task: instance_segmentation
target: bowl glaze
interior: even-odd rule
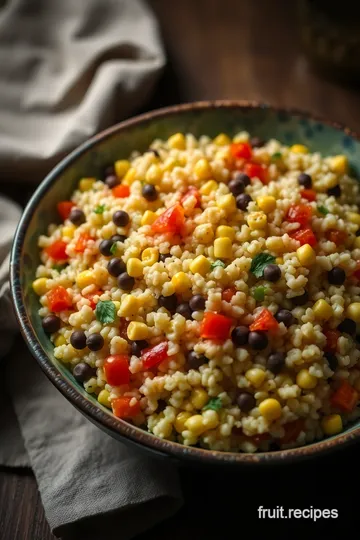
[[[66,398],[93,423],[113,437],[159,456],[197,464],[230,465],[234,467],[287,462],[342,448],[360,437],[360,422],[349,427],[340,434],[300,448],[255,454],[228,453],[188,447],[162,439],[113,416],[109,410],[101,405],[78,384],[66,367],[54,357],[52,344],[42,329],[38,308],[38,299],[31,286],[39,259],[37,245],[37,238],[57,216],[56,203],[60,200],[68,199],[80,177],[101,175],[103,168],[117,159],[126,158],[134,150],[145,151],[154,138],[166,138],[176,132],[190,132],[197,136],[205,134],[213,137],[222,131],[233,135],[242,129],[262,138],[276,138],[286,144],[303,143],[313,151],[319,151],[325,154],[345,153],[349,158],[353,174],[358,177],[360,170],[360,138],[346,127],[297,111],[276,109],[265,104],[239,101],[215,101],[185,104],[158,110],[121,123],[102,132],[83,144],[57,165],[39,186],[26,207],[16,232],[11,257],[10,269],[12,296],[21,331],[31,352],[49,379]]]

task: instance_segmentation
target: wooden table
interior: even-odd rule
[[[153,0],[152,5],[159,19],[169,58],[169,64],[160,83],[156,94],[146,108],[150,109],[177,102],[220,98],[255,99],[277,105],[302,108],[343,123],[360,131],[360,95],[356,89],[342,87],[333,81],[327,81],[312,73],[300,51],[295,10],[292,2],[281,0],[271,2],[247,0],[183,0],[179,1]],[[222,473],[183,471],[183,481],[188,503],[177,516],[155,528],[150,536],[159,539],[169,538],[169,530],[175,539],[186,535],[191,538],[211,538],[217,530],[221,537],[227,525],[243,534],[243,518],[247,515],[256,520],[256,509],[259,504],[274,506],[284,504],[297,493],[299,507],[319,504],[314,491],[314,482],[319,490],[322,485],[320,508],[336,508],[341,502],[334,492],[333,485],[339,477],[353,476],[356,470],[354,450],[332,457],[322,459],[322,465],[300,465],[289,469],[243,474],[239,477],[230,476],[224,481]],[[0,540],[49,540],[53,538],[46,521],[35,481],[29,470],[22,473],[0,469]],[[347,503],[346,487],[341,501],[346,502],[342,515],[356,515]],[[213,480],[214,489],[208,487],[209,477]],[[283,483],[284,489],[279,491],[279,484]],[[344,480],[344,487],[352,480]],[[277,495],[272,497],[275,488]]]

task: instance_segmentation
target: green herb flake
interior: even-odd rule
[[[99,214],[103,214],[106,209],[105,205],[99,205],[94,209],[94,213]]]
[[[251,265],[250,270],[257,278],[261,278],[263,275],[264,270],[267,265],[270,264],[274,263],[276,259],[275,257],[267,253],[260,253],[256,255],[252,261]]]
[[[203,410],[212,410],[217,411],[221,409],[222,405],[222,401],[220,397],[215,397],[217,398],[211,398],[208,402],[203,408]]]
[[[325,206],[321,205],[320,205],[316,207],[318,208],[317,209],[321,214],[326,215],[330,212],[329,211]]]
[[[67,264],[57,264],[53,265],[52,269],[55,270],[60,273],[60,272],[68,266]]]
[[[114,322],[116,315],[116,309],[115,304],[111,301],[99,301],[96,306],[95,313],[96,319],[104,324],[108,324]]]
[[[117,250],[117,242],[114,242],[111,247],[110,250],[111,254],[114,255],[116,254]]]
[[[278,160],[282,159],[282,154],[281,152],[277,152],[273,154],[272,153],[271,159],[275,161]]]
[[[215,268],[220,266],[224,268],[226,267],[226,265],[223,261],[219,260],[217,260],[211,264],[211,270],[213,270]]]
[[[263,301],[267,292],[267,288],[262,286],[257,286],[253,291],[252,295],[255,300],[259,302]]]

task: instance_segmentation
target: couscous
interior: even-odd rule
[[[54,344],[54,357],[67,365],[78,382],[116,415],[161,437],[187,445],[196,445],[213,450],[253,452],[298,446],[341,432],[346,424],[359,417],[360,363],[357,330],[360,320],[360,240],[359,185],[350,175],[346,155],[326,156],[310,152],[302,143],[287,147],[276,140],[262,141],[243,131],[232,138],[222,133],[214,139],[176,133],[166,141],[155,140],[144,154],[136,153],[107,167],[101,178],[81,178],[70,200],[58,202],[59,218],[38,241],[42,263],[37,269],[33,289],[39,297],[43,328]]]

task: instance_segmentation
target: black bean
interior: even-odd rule
[[[120,181],[117,176],[113,175],[110,175],[105,178],[105,184],[111,189],[120,184]]]
[[[85,332],[80,330],[81,331],[75,331],[71,334],[70,341],[71,344],[75,349],[80,350],[84,349],[86,346],[86,337]]]
[[[336,198],[340,197],[341,195],[341,189],[339,185],[336,185],[336,186],[327,190],[327,195],[329,196],[333,196]]]
[[[101,334],[97,333],[93,333],[88,336],[86,342],[87,347],[92,351],[99,351],[104,345],[104,339]]]
[[[268,281],[274,282],[278,281],[281,277],[281,271],[278,265],[274,264],[268,264],[264,269],[264,279]]]
[[[337,329],[341,332],[346,333],[352,336],[356,333],[356,323],[352,319],[346,318],[338,325]]]
[[[61,323],[60,319],[56,316],[51,314],[51,315],[46,316],[42,321],[42,326],[45,332],[49,334],[55,333],[56,332],[60,329]]]
[[[250,140],[250,144],[252,148],[259,148],[264,146],[265,145],[265,141],[262,139],[258,137],[252,137]]]
[[[198,294],[199,295],[195,295],[190,299],[189,303],[190,307],[193,311],[203,311],[205,308],[205,304],[206,302],[204,297]]]
[[[240,172],[237,172],[234,176],[234,178],[232,179],[236,180],[241,181],[245,187],[249,186],[251,183],[250,177],[244,173]]]
[[[148,347],[148,342],[145,340],[140,340],[136,341],[133,341],[131,344],[131,351],[132,355],[139,357],[141,356],[141,354],[142,350]]]
[[[115,234],[110,239],[113,243],[118,242],[119,242],[123,243],[127,238],[127,237],[123,235]]]
[[[341,285],[345,282],[346,276],[345,272],[342,268],[338,267],[334,267],[333,269],[328,272],[328,280],[330,284],[335,285]]]
[[[159,296],[158,300],[158,304],[160,307],[164,307],[166,309],[171,313],[175,313],[178,303],[176,294],[172,294],[174,295],[166,296]]]
[[[290,311],[285,309],[282,309],[277,312],[275,316],[276,320],[280,323],[282,322],[286,327],[288,327],[295,323],[295,319],[291,312]]]
[[[130,291],[134,287],[135,281],[136,280],[127,273],[128,272],[122,272],[118,277],[118,287],[126,291]]]
[[[73,368],[73,375],[74,377],[77,381],[82,383],[88,381],[92,376],[93,378],[96,374],[96,368],[92,368],[92,367],[85,363],[82,362],[78,364]]]
[[[256,401],[254,397],[251,393],[244,391],[239,391],[236,397],[236,400],[237,404],[242,412],[248,412],[256,406]]]
[[[296,306],[300,306],[304,305],[308,302],[309,298],[307,291],[304,291],[306,292],[302,295],[294,297],[291,299],[293,304]]]
[[[188,369],[197,369],[202,365],[208,362],[208,358],[203,355],[199,355],[193,351],[192,351],[188,354],[187,359],[187,363]]]
[[[122,259],[116,258],[112,258],[109,262],[107,266],[107,269],[110,275],[117,277],[126,271],[126,265]]]
[[[268,357],[267,364],[267,368],[275,375],[279,373],[285,364],[285,354],[281,352],[275,352]]]
[[[245,186],[242,180],[238,177],[236,178],[235,178],[229,182],[228,187],[230,191],[234,196],[238,196],[240,194],[244,193],[245,189]]]
[[[129,214],[126,212],[122,210],[118,210],[113,214],[112,219],[115,225],[119,227],[123,227],[127,226],[130,220]]]
[[[190,307],[188,303],[182,303],[178,305],[175,312],[181,315],[185,318],[187,319],[191,319],[192,314],[193,310]]]
[[[256,331],[252,331],[254,332],[250,332],[248,338],[248,342],[251,348],[255,350],[262,350],[266,348],[268,344],[268,339],[266,334],[262,332]]]
[[[246,211],[248,205],[252,200],[251,196],[245,193],[241,194],[236,197],[236,202],[237,208],[241,210]]]
[[[86,221],[86,218],[84,213],[81,209],[77,208],[72,208],[69,215],[69,219],[73,224],[78,226],[82,224]]]
[[[245,345],[248,343],[249,331],[248,327],[244,326],[238,326],[233,329],[231,333],[231,338],[233,342],[233,343],[236,347],[240,347]]]
[[[99,246],[99,250],[101,254],[107,257],[112,255],[111,250],[112,247],[114,242],[110,240],[102,240]]]
[[[298,178],[298,184],[306,189],[308,189],[312,187],[312,177],[308,174],[304,173],[300,173],[299,177]]]
[[[331,352],[325,352],[324,355],[331,370],[334,371],[335,371],[338,365],[338,361],[336,355]]]
[[[142,189],[142,194],[145,199],[149,201],[154,201],[157,199],[158,195],[156,188],[151,184],[145,184]]]
[[[115,175],[115,169],[113,165],[110,165],[106,167],[104,171],[104,177],[106,178],[108,176]]]

